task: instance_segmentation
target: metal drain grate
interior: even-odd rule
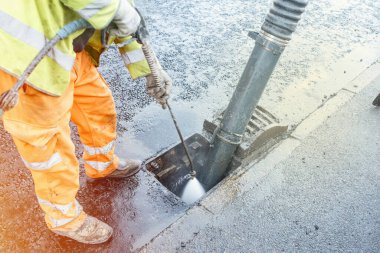
[[[289,126],[280,124],[279,120],[272,114],[267,110],[260,106],[257,106],[254,112],[251,117],[247,127],[244,134],[243,142],[239,146],[235,154],[236,157],[242,160],[252,155],[257,151],[262,149],[269,142],[286,133]],[[205,120],[203,126],[203,127],[206,132],[211,135],[213,134],[216,128],[220,125],[224,111],[218,115],[218,117],[212,122]]]

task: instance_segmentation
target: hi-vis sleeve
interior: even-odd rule
[[[106,27],[112,20],[119,6],[120,0],[60,0],[63,4],[78,13],[81,17],[85,19],[96,29],[102,29]]]

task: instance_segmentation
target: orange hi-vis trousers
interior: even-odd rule
[[[74,153],[75,148],[70,136],[69,123],[71,119],[77,126],[84,149],[84,156],[86,173],[89,177],[96,178],[103,177],[113,172],[118,167],[118,159],[114,154],[114,150],[116,135],[116,118],[115,107],[111,91],[99,73],[86,52],[78,53],[71,74],[70,84],[62,96],[58,97],[51,96],[37,90],[27,84],[19,91],[20,99],[16,107],[4,113],[3,118],[4,127],[12,136],[22,159],[31,172],[34,182],[36,195],[40,206],[45,213],[45,219],[49,228],[53,230],[74,230],[82,224],[86,216],[75,197],[79,188],[79,164]],[[11,88],[18,80],[0,69],[0,94]]]

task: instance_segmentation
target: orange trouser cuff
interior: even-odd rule
[[[84,157],[86,172],[91,177],[102,177],[107,175],[117,168],[118,160],[114,153],[114,144],[116,137],[116,115],[114,101],[110,89],[93,64],[87,53],[78,53],[72,70],[70,83],[64,94],[59,97],[50,96],[26,84],[19,92],[19,103],[11,110],[4,113],[3,119],[4,127],[12,136],[19,152],[26,166],[30,169],[34,182],[37,199],[46,216],[45,220],[51,229],[70,229],[76,226],[84,219],[85,215],[80,205],[75,199],[79,186],[79,164],[75,155],[75,147],[71,139],[69,123],[71,119],[77,126],[81,141],[85,147]],[[0,89],[1,93],[11,88],[18,80],[0,69]]]

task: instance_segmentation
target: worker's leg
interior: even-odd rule
[[[118,158],[114,155],[114,151],[116,135],[116,115],[114,102],[111,91],[86,52],[78,53],[76,64],[74,68],[76,77],[74,92],[74,103],[72,109],[72,121],[77,125],[81,140],[84,145],[84,152],[83,156],[85,163],[86,174],[90,177],[95,178],[103,177],[115,171],[118,165]]]
[[[45,94],[25,85],[23,90],[19,92],[20,98],[18,105],[13,109],[5,113],[3,121],[5,128],[12,136],[19,152],[25,164],[30,170],[34,181],[35,189],[38,201],[45,214],[45,219],[50,229],[62,231],[75,229],[82,224],[86,216],[79,203],[75,199],[79,186],[79,168],[74,151],[74,146],[70,138],[69,120],[73,97],[73,83],[70,86],[62,97],[53,97]],[[16,79],[4,72],[0,71],[1,92],[10,88],[16,81]]]

